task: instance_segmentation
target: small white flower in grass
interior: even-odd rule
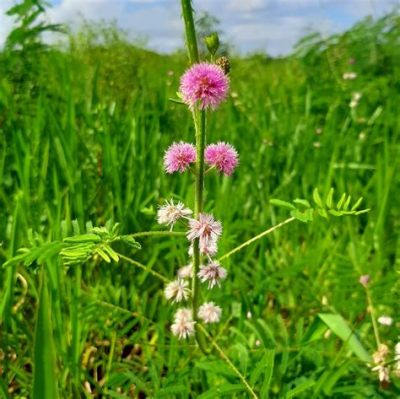
[[[389,369],[389,368],[383,365],[379,365],[373,368],[372,367],[372,371],[376,371],[378,374],[378,378],[380,382],[390,382]]]
[[[213,216],[208,214],[201,213],[199,216],[199,220],[193,219],[189,219],[189,230],[187,234],[187,238],[192,241],[197,238],[199,238],[200,249],[204,252],[205,249],[216,243],[217,239],[218,239],[222,232],[222,226],[220,222],[215,220]]]
[[[171,326],[172,333],[180,339],[184,339],[194,334],[195,328],[195,322],[192,318],[192,314],[191,310],[186,308],[182,308],[177,311],[174,317],[174,322]]]
[[[382,325],[387,326],[391,326],[393,322],[393,319],[391,317],[384,315],[383,315],[376,320]]]
[[[372,357],[375,364],[380,364],[385,362],[387,357],[389,354],[389,349],[387,345],[385,344],[379,344],[377,351],[373,353]]]
[[[395,346],[394,350],[395,354],[394,359],[395,363],[394,368],[394,372],[397,377],[400,377],[400,342],[398,342]]]
[[[362,286],[367,287],[370,280],[370,276],[368,275],[361,275],[359,279],[359,282]]]
[[[224,268],[220,266],[219,262],[215,261],[205,266],[201,266],[199,271],[197,275],[202,282],[208,282],[208,288],[211,289],[216,285],[220,285],[220,281],[226,278],[228,272]]]
[[[343,72],[342,78],[345,80],[353,80],[357,78],[357,74],[354,72],[345,72],[344,74]]]
[[[183,301],[181,300],[186,300],[188,297],[190,292],[188,288],[188,282],[182,279],[178,279],[171,282],[166,285],[164,292],[165,296],[167,300],[172,300],[173,303]]]
[[[177,274],[178,278],[182,279],[189,278],[193,277],[193,268],[192,264],[189,264],[180,268],[179,267]]]
[[[187,217],[192,214],[192,211],[184,206],[183,202],[179,202],[175,205],[172,199],[171,201],[166,201],[165,205],[160,207],[157,213],[157,220],[159,224],[165,224],[171,226],[171,230],[173,226],[179,219]]]
[[[222,310],[219,306],[217,306],[212,302],[208,302],[210,303],[204,303],[204,304],[200,306],[198,313],[198,317],[206,323],[215,323],[220,321]]]

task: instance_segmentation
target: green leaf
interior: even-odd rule
[[[291,216],[302,222],[307,223],[313,220],[313,209],[307,209],[306,211],[302,212],[297,209],[290,211]]]
[[[65,237],[63,241],[67,243],[75,243],[94,242],[100,242],[101,240],[101,238],[96,234],[84,234],[80,235],[76,235],[71,237]]]
[[[310,202],[305,199],[298,199],[298,198],[293,201],[293,202],[297,204],[302,205],[307,208],[311,208]]]
[[[187,394],[188,392],[188,387],[184,385],[175,385],[177,386],[172,386],[160,389],[155,395],[154,398],[167,398],[178,397],[175,395],[182,394]]]
[[[288,202],[278,199],[273,198],[275,199],[270,199],[270,204],[273,205],[280,207],[288,208],[294,210],[297,208],[292,204]]]
[[[341,210],[342,207],[346,199],[346,195],[344,192],[341,197],[337,204],[337,210]]]
[[[351,330],[341,315],[337,314],[324,314],[320,313],[318,316],[332,331],[335,334],[345,342],[356,356],[360,359],[365,362],[371,362],[371,357],[356,336]]]
[[[357,209],[360,205],[363,199],[363,197],[360,197],[352,207],[351,210],[353,211],[357,210]]]
[[[294,388],[287,392],[285,396],[285,399],[290,399],[294,398],[306,390],[311,388],[316,382],[313,380],[308,380],[306,381],[301,383]]]
[[[317,206],[321,208],[324,208],[323,202],[319,194],[318,188],[315,188],[313,192],[313,199]]]
[[[33,386],[32,399],[56,399],[59,397],[58,393],[56,367],[55,355],[53,337],[53,332],[51,318],[51,302],[49,301],[45,276],[45,269],[42,269],[42,274],[40,290],[40,297],[38,307],[34,343],[33,368]]]
[[[332,208],[333,206],[333,196],[334,190],[332,187],[329,191],[328,195],[326,199],[326,204],[328,208]]]
[[[229,395],[230,399],[232,397],[230,394],[246,391],[243,385],[241,384],[224,384],[217,387],[211,389],[196,397],[199,399],[212,399],[221,398],[223,394],[224,395]]]
[[[261,391],[261,398],[267,398],[272,378],[274,366],[275,350],[266,350],[263,356],[256,366],[250,377],[250,385],[254,386],[261,376],[263,375]]]

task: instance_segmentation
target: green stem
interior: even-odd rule
[[[254,242],[271,233],[281,227],[295,220],[295,218],[294,217],[290,217],[284,221],[268,229],[243,243],[222,256],[218,259],[220,261],[227,258]]]
[[[371,318],[374,333],[377,347],[378,350],[381,342],[379,333],[379,329],[377,323],[375,313],[375,311],[369,287],[366,284],[365,289],[367,299],[368,307],[368,308]]]
[[[195,197],[194,216],[196,220],[203,211],[204,197],[203,199],[205,167],[204,166],[204,154],[206,135],[206,116],[205,111],[194,111],[193,116],[194,116],[196,135],[196,154]],[[193,244],[193,268],[192,291],[192,306],[193,320],[197,322],[195,326],[199,325],[197,315],[199,307],[200,297],[200,283],[197,275],[200,268],[201,259],[199,245],[199,239],[196,239]],[[204,353],[208,353],[209,351],[205,342],[204,336],[196,326],[196,338],[200,348]]]
[[[183,17],[185,26],[186,40],[188,51],[189,56],[190,64],[199,63],[199,54],[198,49],[195,29],[193,17],[193,8],[192,10],[191,0],[181,0],[182,12]]]
[[[169,283],[169,280],[164,276],[159,273],[140,263],[134,260],[119,253],[117,253],[118,257],[135,266],[142,269],[156,277],[166,283]]]
[[[131,238],[150,236],[183,236],[187,233],[183,232],[165,231],[147,231],[145,232],[141,232],[130,234],[129,236],[133,237]]]
[[[206,136],[206,115],[205,111],[193,110],[193,116],[195,128],[196,148],[195,183],[195,195],[194,218],[198,219],[199,215],[203,210],[204,170],[204,152]],[[199,328],[200,325],[197,316],[200,299],[200,285],[197,276],[200,267],[201,259],[198,238],[193,243],[193,268],[192,291],[192,306],[193,320],[196,321],[196,340],[201,350],[205,353],[209,353],[204,337]],[[193,10],[191,4],[191,0],[181,0],[183,18],[185,26],[186,40],[189,56],[190,64],[199,63],[199,55],[193,16]]]
[[[200,328],[202,331],[209,339],[213,347],[215,348],[219,355],[239,378],[248,391],[251,396],[255,399],[259,399],[257,395],[252,388],[243,375],[236,367],[225,353],[222,348],[218,345],[216,341],[212,339],[212,338],[204,328],[204,327],[200,325]]]

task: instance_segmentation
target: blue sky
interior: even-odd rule
[[[194,0],[193,4],[198,13],[205,10],[221,21],[220,29],[226,33],[226,38],[241,53],[265,51],[273,55],[288,54],[298,39],[308,32],[317,30],[326,35],[344,30],[368,15],[378,17],[400,5],[400,0]],[[183,46],[183,25],[180,18],[180,0],[51,0],[53,6],[48,13],[48,21],[68,23],[76,30],[83,18],[91,20],[116,20],[120,27],[129,31],[131,36],[146,39],[148,47],[164,53]],[[4,16],[4,11],[12,5],[15,0],[0,0],[0,46],[11,28],[10,18]]]

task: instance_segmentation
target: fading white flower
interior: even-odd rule
[[[380,382],[390,382],[389,369],[389,368],[383,365],[379,365],[372,368],[372,371],[376,371],[378,374],[378,378]]]
[[[348,105],[352,108],[353,108],[357,107],[362,96],[362,93],[358,92],[356,92],[352,94],[352,98],[350,104]]]
[[[359,279],[359,283],[365,287],[367,287],[368,284],[370,280],[370,276],[368,275],[361,275]]]
[[[184,339],[194,334],[195,330],[195,321],[193,321],[191,309],[183,308],[177,311],[174,317],[174,322],[171,326],[172,333],[180,339]]]
[[[193,268],[192,264],[188,264],[188,265],[182,267],[178,269],[177,275],[179,279],[193,278]]]
[[[205,266],[201,266],[199,271],[197,275],[203,283],[208,281],[208,288],[211,289],[216,285],[220,285],[220,281],[226,278],[227,274],[226,269],[220,266],[219,262],[215,261]]]
[[[204,303],[204,304],[200,306],[198,313],[198,317],[206,323],[215,323],[220,321],[220,319],[222,311],[221,307],[218,306],[213,303],[215,302],[210,302],[208,303]]]
[[[394,367],[394,372],[397,377],[400,377],[400,342],[398,342],[395,346],[394,350],[395,354],[394,359],[395,362]]]
[[[187,217],[193,213],[189,208],[185,208],[184,204],[181,202],[174,204],[173,200],[169,201],[166,201],[165,205],[160,207],[157,213],[157,220],[159,224],[165,224],[172,227],[179,219]]]
[[[384,315],[383,315],[376,320],[382,325],[387,326],[391,326],[393,322],[393,319],[391,317]]]
[[[203,253],[206,249],[211,247],[214,245],[216,249],[216,242],[222,232],[222,226],[220,222],[215,220],[213,216],[202,212],[199,216],[199,220],[193,219],[189,219],[189,230],[187,234],[187,238],[191,241],[199,237],[199,243],[200,249]]]
[[[343,79],[346,80],[353,80],[357,78],[357,74],[354,72],[345,72],[342,76]]]
[[[171,282],[166,285],[164,292],[165,296],[167,300],[172,300],[173,303],[182,301],[187,299],[189,295],[190,291],[188,288],[188,282],[182,279],[178,279]]]
[[[385,362],[387,357],[389,353],[389,349],[387,345],[380,343],[382,344],[379,344],[377,351],[373,353],[372,357],[375,364],[380,364]]]
[[[201,240],[199,249],[201,254],[210,256],[214,256],[217,252],[218,251],[217,240],[215,239],[211,239],[206,241],[202,241]],[[189,256],[193,257],[193,244],[191,244],[188,251]]]

